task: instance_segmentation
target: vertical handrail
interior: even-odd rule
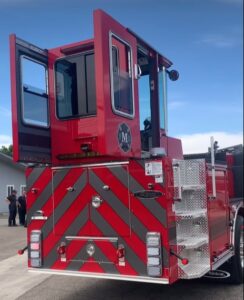
[[[181,175],[180,170],[181,172],[180,167],[180,166],[179,164],[178,171],[178,178],[179,192],[179,199],[182,200],[182,192],[181,179]]]
[[[211,147],[211,163],[212,179],[212,197],[215,198],[216,198],[216,181],[215,164],[215,155],[214,142],[214,138],[213,135],[210,139]]]

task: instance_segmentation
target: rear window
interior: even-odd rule
[[[63,119],[75,118],[90,115],[96,115],[96,96],[94,56],[93,51],[88,53],[84,53],[77,55],[63,58],[58,60],[55,64],[55,72],[56,100],[57,114],[58,118]]]
[[[110,52],[111,58],[110,60],[111,84],[112,103],[113,111],[118,114],[130,118],[134,116],[134,110],[133,87],[132,62],[132,51],[130,46],[125,42],[119,38],[112,34],[110,35],[111,42],[111,48]]]

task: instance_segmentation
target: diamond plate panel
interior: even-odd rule
[[[209,239],[207,207],[206,182],[206,169],[205,160],[196,160],[173,160],[174,184],[175,207],[176,221],[177,245],[177,252],[180,256],[189,260],[189,265],[183,265],[179,259],[178,272],[179,277],[185,279],[198,278],[202,276],[210,270]]]

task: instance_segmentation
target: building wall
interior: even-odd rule
[[[8,212],[8,205],[6,201],[5,201],[7,194],[7,185],[14,185],[14,189],[18,190],[17,191],[17,196],[19,196],[21,191],[20,190],[20,186],[22,185],[26,185],[26,182],[25,175],[24,171],[20,169],[15,167],[10,163],[0,161],[0,213],[3,212]]]

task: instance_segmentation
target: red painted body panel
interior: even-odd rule
[[[58,58],[64,57],[64,54],[61,52],[64,47],[61,47],[49,50],[49,85],[50,115],[52,127],[51,126],[52,159],[53,165],[58,165],[63,164],[72,163],[72,158],[67,161],[58,159],[60,155],[78,154],[82,153],[81,149],[81,145],[87,143],[92,143],[92,151],[98,152],[97,144],[98,130],[97,116],[93,116],[75,119],[64,120],[60,120],[57,118],[56,109],[55,110],[56,105],[54,83],[54,64]],[[81,42],[66,46],[69,49],[79,49],[83,47],[87,50],[90,50],[94,48],[92,40]],[[73,161],[77,164],[77,159]]]
[[[89,40],[49,50],[49,93],[51,126],[52,161],[53,165],[62,165],[94,160],[81,158],[72,159],[72,154],[82,154],[81,148],[82,144],[90,144],[92,151],[98,153],[99,157],[95,160],[103,160],[105,156],[116,157],[140,157],[140,139],[138,107],[138,81],[134,79],[134,85],[135,117],[132,119],[113,114],[111,102],[110,79],[109,37],[110,30],[131,45],[133,56],[133,65],[137,63],[137,47],[136,40],[132,35],[127,32],[125,28],[103,12],[97,10],[94,15],[94,40]],[[78,53],[82,50],[90,50],[95,49],[95,68],[97,104],[97,115],[83,118],[68,120],[59,120],[56,115],[55,104],[54,73],[54,64],[57,59],[65,56],[63,52],[70,54]],[[130,151],[124,152],[120,149],[118,141],[118,128],[121,123],[125,123],[130,127],[132,136],[132,145]],[[61,160],[57,157],[71,155],[68,160],[63,159]],[[134,67],[132,71],[134,77]]]
[[[229,153],[227,153],[226,156],[227,167],[228,179],[228,184],[229,198],[233,198],[235,197],[234,186],[234,176],[232,170],[232,169],[234,162],[234,158],[233,154]]]
[[[113,271],[123,275],[146,275],[147,256],[146,251],[146,232],[151,231],[160,232],[163,250],[163,257],[164,263],[162,277],[167,279],[172,283],[178,279],[177,270],[177,259],[170,255],[170,246],[175,243],[175,235],[171,236],[171,229],[175,229],[175,218],[172,210],[173,196],[173,189],[169,186],[172,181],[172,168],[170,159],[163,159],[162,163],[164,171],[164,183],[155,183],[155,178],[151,176],[145,176],[144,162],[131,160],[126,164],[122,165],[118,162],[116,166],[86,167],[74,167],[59,169],[44,168],[34,183],[29,185],[28,198],[28,216],[29,220],[28,237],[32,230],[41,230],[43,234],[43,259],[44,267],[56,270],[76,269],[76,264],[79,271],[84,272],[108,272],[102,263],[99,270],[96,260],[88,257],[84,260],[84,250],[88,242],[87,238],[119,238],[116,245],[107,240],[103,241],[95,240],[94,243],[103,260],[107,260]],[[148,184],[154,184],[153,190],[162,191],[162,196],[155,199],[140,199],[133,194],[141,189],[148,190]],[[118,243],[125,244],[125,266],[118,265],[117,251]],[[67,254],[66,261],[61,261],[56,250],[62,241],[66,241],[67,247]],[[101,207],[96,209],[92,207],[92,198],[96,194],[104,198]],[[42,210],[44,216],[48,217],[47,221],[31,219],[36,210]],[[29,183],[35,176],[36,169],[29,168],[27,172]],[[83,239],[67,241],[66,236],[74,236]],[[109,186],[109,191],[104,191],[98,187],[104,184]],[[66,188],[74,186],[74,193],[80,188],[74,196]],[[128,219],[124,212],[124,208],[128,213]],[[153,208],[157,208],[158,212],[154,212]],[[33,194],[33,189],[39,191]],[[124,177],[126,173],[128,177]]]
[[[164,148],[165,148],[167,156],[172,159],[183,159],[183,152],[181,140],[180,140],[176,138],[170,137],[163,135],[160,140],[160,146]]]
[[[13,146],[14,144],[13,151],[13,158],[15,162],[19,161],[19,151],[18,130],[18,125],[17,104],[17,96],[16,85],[17,87],[16,80],[16,48],[15,50],[16,44],[16,37],[13,33],[10,37],[10,71],[11,79],[10,77],[11,83],[11,99],[12,119],[12,130]]]

